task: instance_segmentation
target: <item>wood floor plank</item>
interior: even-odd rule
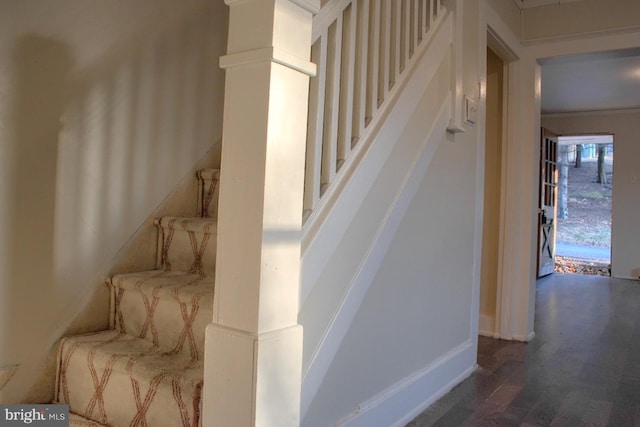
[[[583,415],[582,420],[585,424],[596,427],[604,427],[608,425],[610,415],[612,407],[612,402],[606,401],[594,401],[592,400],[587,406],[586,410]]]
[[[467,420],[473,415],[474,411],[463,408],[457,408],[448,412],[434,423],[429,422],[429,420],[424,420],[423,424],[414,427],[428,427],[432,426],[437,427],[442,427],[461,426],[470,425],[472,424],[467,424]]]
[[[590,399],[580,392],[574,392],[572,391],[567,394],[560,407],[556,416],[567,419],[581,419],[587,408],[590,402]]]
[[[503,410],[506,409],[517,395],[521,392],[522,388],[521,386],[510,385],[508,384],[504,384],[497,388],[487,399],[487,402],[494,404],[503,408]]]
[[[529,344],[480,337],[478,341],[478,363],[480,367],[474,374],[410,423],[411,427],[445,426],[450,427],[473,426],[609,426],[613,427],[640,426],[640,284],[636,281],[623,280],[604,277],[555,274],[538,281],[536,296],[535,337]]]

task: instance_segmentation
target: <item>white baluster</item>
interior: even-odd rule
[[[401,44],[402,36],[402,0],[394,0],[394,45],[394,80],[398,81],[401,70],[401,63],[402,53],[401,49],[402,43]]]
[[[345,10],[343,16],[343,38],[342,61],[340,88],[340,102],[338,132],[337,153],[337,170],[339,170],[351,151],[353,116],[354,90],[354,76],[355,60],[357,5],[357,1],[353,1]]]
[[[419,9],[419,0],[412,0],[412,36],[411,57],[415,52],[421,39],[420,35],[419,26],[419,16],[420,18]]]
[[[365,128],[365,121],[367,86],[367,60],[369,33],[369,0],[357,0],[359,5],[357,9],[357,30],[355,58],[354,106],[353,115],[353,139],[355,143],[362,135]]]
[[[402,71],[406,68],[410,57],[411,49],[411,36],[410,32],[411,28],[411,0],[402,0],[403,6],[403,53],[402,60],[403,58]]]
[[[367,71],[368,80],[367,89],[367,96],[366,119],[365,124],[369,123],[378,108],[378,95],[377,91],[378,87],[379,69],[379,48],[380,26],[380,4],[381,0],[371,0],[369,12],[370,13],[369,28],[368,58]]]
[[[322,159],[321,182],[320,194],[322,195],[328,185],[335,175],[337,163],[337,145],[339,106],[340,74],[341,66],[342,35],[343,17],[341,13],[335,22],[329,28],[328,32],[327,55],[327,72],[326,91],[324,109],[325,116],[322,143]]]
[[[432,28],[431,27],[433,24],[435,16],[434,17],[435,1],[437,0],[429,0],[428,19],[428,28]]]
[[[310,82],[309,107],[309,118],[307,138],[305,181],[304,210],[306,215],[314,208],[320,198],[320,186],[323,132],[324,122],[324,104],[326,80],[327,50],[327,43],[328,35],[326,30],[312,47],[311,59],[317,66],[317,75]]]
[[[381,5],[381,17],[380,24],[381,30],[380,39],[380,43],[382,51],[380,57],[380,69],[379,74],[378,105],[380,105],[386,99],[390,88],[390,66],[391,44],[390,34],[391,28],[391,1],[384,1]]]

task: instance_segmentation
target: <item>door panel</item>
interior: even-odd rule
[[[558,139],[556,134],[542,127],[541,132],[540,159],[540,185],[538,219],[538,260],[537,277],[541,277],[553,273],[555,263],[556,211],[558,172],[557,165],[558,143]]]

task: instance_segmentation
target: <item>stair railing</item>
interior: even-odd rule
[[[339,172],[352,157],[360,142],[365,139],[402,78],[417,50],[429,37],[430,30],[443,11],[441,0],[329,0],[313,21],[312,48],[312,61],[317,64],[317,74],[310,82],[308,128],[303,220],[307,220]]]

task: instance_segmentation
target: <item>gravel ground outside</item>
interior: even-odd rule
[[[568,193],[568,217],[564,219],[557,219],[557,234],[556,241],[575,245],[595,247],[610,247],[611,233],[611,204],[613,173],[613,163],[609,160],[605,166],[609,184],[602,185],[596,182],[597,170],[597,162],[593,161],[583,160],[582,167],[569,166]],[[567,273],[586,274],[610,275],[609,265],[598,261],[556,256],[555,271]]]

